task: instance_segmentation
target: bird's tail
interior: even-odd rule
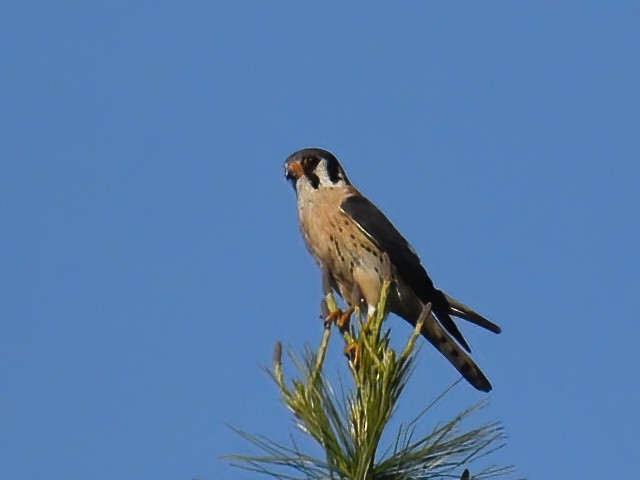
[[[450,307],[449,313],[454,316],[461,318],[484,328],[492,332],[497,334],[501,333],[501,328],[459,301],[445,294],[444,295]]]
[[[433,314],[430,314],[426,320],[422,332],[429,342],[433,344],[450,362],[472,386],[479,390],[487,392],[492,389],[491,383],[470,356],[459,346],[448,332],[443,327]]]

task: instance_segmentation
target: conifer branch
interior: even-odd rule
[[[395,412],[398,401],[408,381],[416,361],[416,343],[424,323],[431,312],[431,305],[426,306],[400,354],[396,354],[389,344],[389,331],[382,328],[387,315],[386,303],[391,281],[386,279],[382,287],[380,301],[372,317],[366,318],[357,308],[354,313],[355,321],[341,331],[348,359],[348,370],[353,382],[350,390],[334,389],[324,374],[323,369],[333,325],[326,325],[318,348],[314,351],[307,347],[301,359],[290,354],[299,374],[287,384],[283,369],[281,343],[275,345],[273,369],[269,372],[279,389],[284,403],[293,414],[298,429],[317,443],[324,451],[324,458],[318,458],[301,451],[292,436],[289,446],[266,437],[256,436],[240,430],[234,430],[263,453],[255,456],[233,455],[228,457],[233,465],[277,479],[404,480],[418,480],[466,477],[472,479],[495,477],[512,472],[512,467],[488,467],[471,475],[461,471],[474,461],[504,446],[505,437],[502,425],[493,422],[470,430],[461,430],[461,424],[485,404],[480,404],[467,409],[443,425],[438,425],[424,436],[417,436],[419,422],[432,407],[451,390],[452,386],[397,432],[395,440],[381,455],[378,451],[381,438]],[[326,290],[322,308],[325,317],[339,310],[331,291]]]

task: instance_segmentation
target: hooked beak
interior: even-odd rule
[[[292,159],[288,159],[285,163],[285,177],[290,181],[294,182],[298,180],[302,176],[304,172],[302,166],[298,161]]]

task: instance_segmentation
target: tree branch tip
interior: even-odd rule
[[[282,364],[282,343],[279,341],[277,341],[274,348],[273,359],[274,367],[277,368],[281,368]]]

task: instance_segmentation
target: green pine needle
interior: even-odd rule
[[[443,425],[439,425],[426,435],[418,436],[418,423],[431,408],[455,386],[450,387],[405,426],[400,427],[393,441],[382,454],[378,453],[380,440],[396,410],[396,406],[414,368],[416,345],[424,321],[430,313],[430,304],[426,308],[401,353],[397,354],[389,345],[389,331],[383,333],[382,326],[387,315],[386,301],[391,281],[386,281],[382,289],[380,302],[372,318],[366,319],[356,310],[351,326],[342,333],[349,357],[348,368],[354,384],[347,391],[341,383],[338,390],[334,389],[322,371],[332,331],[330,325],[325,329],[319,348],[314,352],[307,346],[301,358],[291,355],[299,376],[287,384],[283,370],[281,345],[276,346],[273,369],[269,372],[280,390],[283,401],[295,418],[298,429],[316,442],[324,453],[324,459],[301,452],[292,436],[290,446],[266,437],[259,437],[237,429],[232,429],[259,450],[263,455],[232,455],[227,457],[234,466],[277,479],[396,480],[415,480],[459,478],[462,471],[474,461],[504,446],[505,435],[500,423],[491,423],[469,430],[462,430],[460,424],[485,404],[480,404],[467,409]],[[471,474],[472,479],[489,478],[511,473],[513,468],[493,466]],[[333,295],[329,294],[325,300],[329,311],[338,311]]]

